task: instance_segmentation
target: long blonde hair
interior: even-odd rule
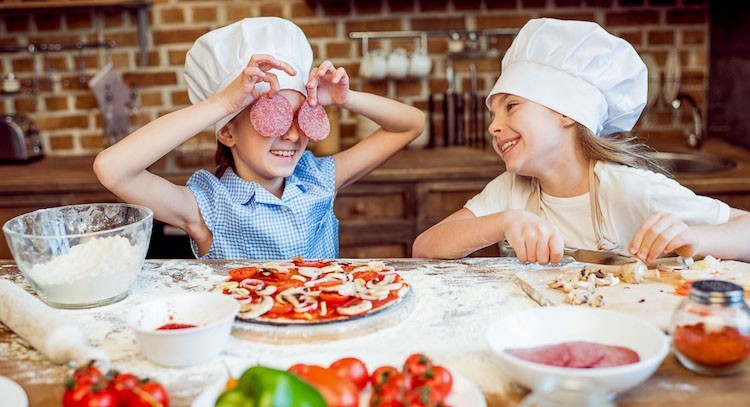
[[[579,123],[575,123],[578,142],[582,154],[586,159],[591,160],[602,161],[614,163],[664,174],[669,177],[673,177],[669,170],[660,165],[656,161],[649,153],[654,152],[654,150],[640,141],[632,132],[621,132],[612,134],[605,136],[597,136],[589,129]]]

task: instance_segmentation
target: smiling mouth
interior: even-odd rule
[[[500,148],[501,152],[503,153],[516,144],[517,144],[518,140],[519,139],[514,139],[516,140],[511,140],[504,143],[502,145]]]
[[[270,153],[275,156],[280,157],[291,157],[295,155],[297,150],[271,150]]]

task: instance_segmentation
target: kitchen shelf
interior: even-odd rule
[[[98,8],[123,8],[136,9],[137,13],[138,37],[140,52],[140,65],[144,67],[148,63],[147,40],[146,31],[148,23],[148,10],[152,4],[152,0],[5,0],[0,5],[0,14],[9,12],[24,11],[35,12],[52,9],[69,9],[76,8],[89,9],[93,7]]]

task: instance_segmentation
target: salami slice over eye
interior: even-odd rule
[[[312,107],[308,102],[304,102],[297,113],[297,124],[301,131],[311,140],[316,141],[320,141],[326,138],[330,132],[330,124],[329,119],[325,110],[319,103]]]
[[[251,122],[256,131],[264,137],[271,138],[282,136],[288,132],[293,122],[294,113],[290,102],[282,95],[275,93],[273,97],[261,96],[254,104],[251,108],[250,115]]]

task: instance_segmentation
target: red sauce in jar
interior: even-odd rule
[[[725,326],[720,329],[712,330],[706,330],[703,322],[695,324],[678,326],[673,333],[674,345],[680,353],[692,361],[706,366],[715,367],[733,364],[741,361],[750,355],[750,335],[742,334],[736,327]]]
[[[174,323],[168,323],[156,329],[159,330],[173,330],[177,329],[192,328],[197,326],[195,325],[190,324]]]

